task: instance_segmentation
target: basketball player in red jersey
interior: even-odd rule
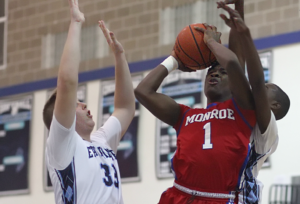
[[[207,98],[208,107],[204,109],[193,109],[177,103],[171,98],[156,92],[160,85],[169,72],[177,68],[184,69],[182,63],[176,59],[175,55],[168,58],[149,73],[142,81],[135,90],[135,94],[137,98],[151,113],[164,122],[174,127],[177,132],[177,149],[172,160],[172,168],[175,174],[174,186],[163,193],[159,202],[161,204],[179,204],[192,202],[198,204],[213,204],[237,203],[237,198],[235,195],[240,186],[240,179],[245,166],[248,160],[248,156],[250,149],[249,142],[252,129],[256,122],[254,110],[252,94],[246,78],[242,70],[238,59],[234,53],[219,43],[220,35],[217,31],[216,27],[206,25],[207,30],[203,30],[205,42],[216,57],[219,63],[214,65],[208,71],[205,81],[204,91]]]
[[[246,60],[249,79],[255,104],[255,110],[257,118],[257,123],[254,128],[251,137],[251,148],[250,159],[247,165],[244,176],[245,181],[243,186],[244,190],[240,194],[239,199],[239,203],[246,203],[248,204],[261,203],[262,197],[262,192],[263,184],[257,179],[258,173],[267,157],[271,155],[276,150],[278,143],[278,133],[276,121],[283,118],[288,112],[290,105],[289,97],[276,85],[271,83],[265,84],[263,69],[260,59],[252,39],[249,29],[244,22],[243,17],[243,0],[227,0],[224,2],[219,2],[217,7],[222,8],[230,14],[230,20],[223,14],[220,16],[231,29],[230,35],[236,39],[239,39],[235,43],[229,42],[229,46],[234,51],[240,50],[236,53],[241,60],[240,61]],[[228,7],[225,3],[235,3],[235,10]]]

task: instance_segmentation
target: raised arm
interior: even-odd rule
[[[122,130],[122,137],[130,125],[130,124],[134,116],[135,110],[135,100],[129,67],[126,59],[124,50],[120,42],[116,38],[113,32],[109,31],[106,27],[103,21],[99,21],[99,25],[110,47],[114,54],[115,62],[115,85],[114,106],[114,110],[112,114],[114,116],[120,121]]]
[[[176,59],[171,56],[164,61],[164,65],[160,64],[147,75],[140,83],[135,90],[135,95],[139,102],[144,106],[155,116],[159,119],[168,124],[174,126],[178,119],[180,112],[180,106],[170,97],[163,94],[156,92],[164,79],[168,74],[168,70],[166,66],[171,69],[179,67],[178,66]]]
[[[85,19],[83,14],[79,11],[78,4],[78,0],[69,0],[69,4],[71,17],[71,22],[70,24],[67,38],[62,55],[58,73],[57,86],[57,96],[54,110],[54,114],[59,123],[65,127],[70,128],[74,120],[76,108],[77,93],[78,79],[78,72],[80,60],[80,46],[81,26]]]
[[[251,91],[247,80],[241,68],[240,64],[236,55],[229,49],[224,46],[218,42],[221,34],[218,32],[216,27],[205,24],[206,29],[197,27],[195,29],[204,33],[204,41],[212,52],[216,56],[217,60],[222,67],[226,69],[228,76],[230,89],[234,98],[239,105],[244,109],[253,109],[253,104]]]
[[[271,115],[271,111],[268,99],[265,83],[263,68],[258,54],[250,33],[250,31],[239,14],[239,13],[227,6],[223,4],[222,7],[225,10],[231,15],[231,19],[233,19],[234,23],[230,24],[233,27],[230,29],[235,29],[239,33],[242,45],[246,49],[242,49],[246,58],[247,68],[248,75],[250,84],[252,88],[252,92],[255,104],[255,108],[257,120],[261,133],[264,133],[270,121]],[[225,22],[230,20],[228,18]]]
[[[235,29],[231,29],[230,31],[229,38],[229,49],[234,52],[237,56],[241,65],[243,72],[245,72],[245,58],[244,54],[242,50],[241,42],[239,34],[237,33]],[[244,18],[244,0],[224,0],[224,3],[227,4],[234,4],[235,6],[235,10],[239,13],[243,20]],[[221,19],[225,19],[226,16],[224,14],[220,14]],[[220,8],[219,4],[217,1],[218,7],[219,8]]]

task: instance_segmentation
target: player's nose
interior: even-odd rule
[[[210,76],[213,77],[219,77],[219,75],[218,71],[213,71],[215,72],[210,73]]]

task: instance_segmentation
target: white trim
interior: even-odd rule
[[[174,187],[183,192],[192,195],[202,197],[215,198],[226,199],[230,199],[234,200],[235,198],[235,192],[233,191],[229,194],[218,193],[204,192],[190,189],[180,185],[174,182]]]

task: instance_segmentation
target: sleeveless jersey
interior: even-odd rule
[[[119,169],[115,154],[121,135],[121,125],[117,118],[111,116],[104,125],[91,135],[91,142],[82,139],[75,130],[75,119],[71,128],[67,129],[60,125],[53,115],[53,118],[46,147],[46,161],[52,183],[53,184],[56,204],[79,204],[83,203],[94,204],[123,204]]]
[[[172,160],[172,169],[175,175],[175,182],[190,189],[206,192],[231,194],[234,191],[238,190],[242,174],[248,159],[249,149],[250,151],[249,142],[252,129],[256,122],[255,114],[253,110],[244,110],[237,105],[233,98],[224,102],[210,104],[206,109],[192,109],[184,105],[180,105],[181,109],[181,114],[177,123],[174,127],[177,132],[177,149]]]

